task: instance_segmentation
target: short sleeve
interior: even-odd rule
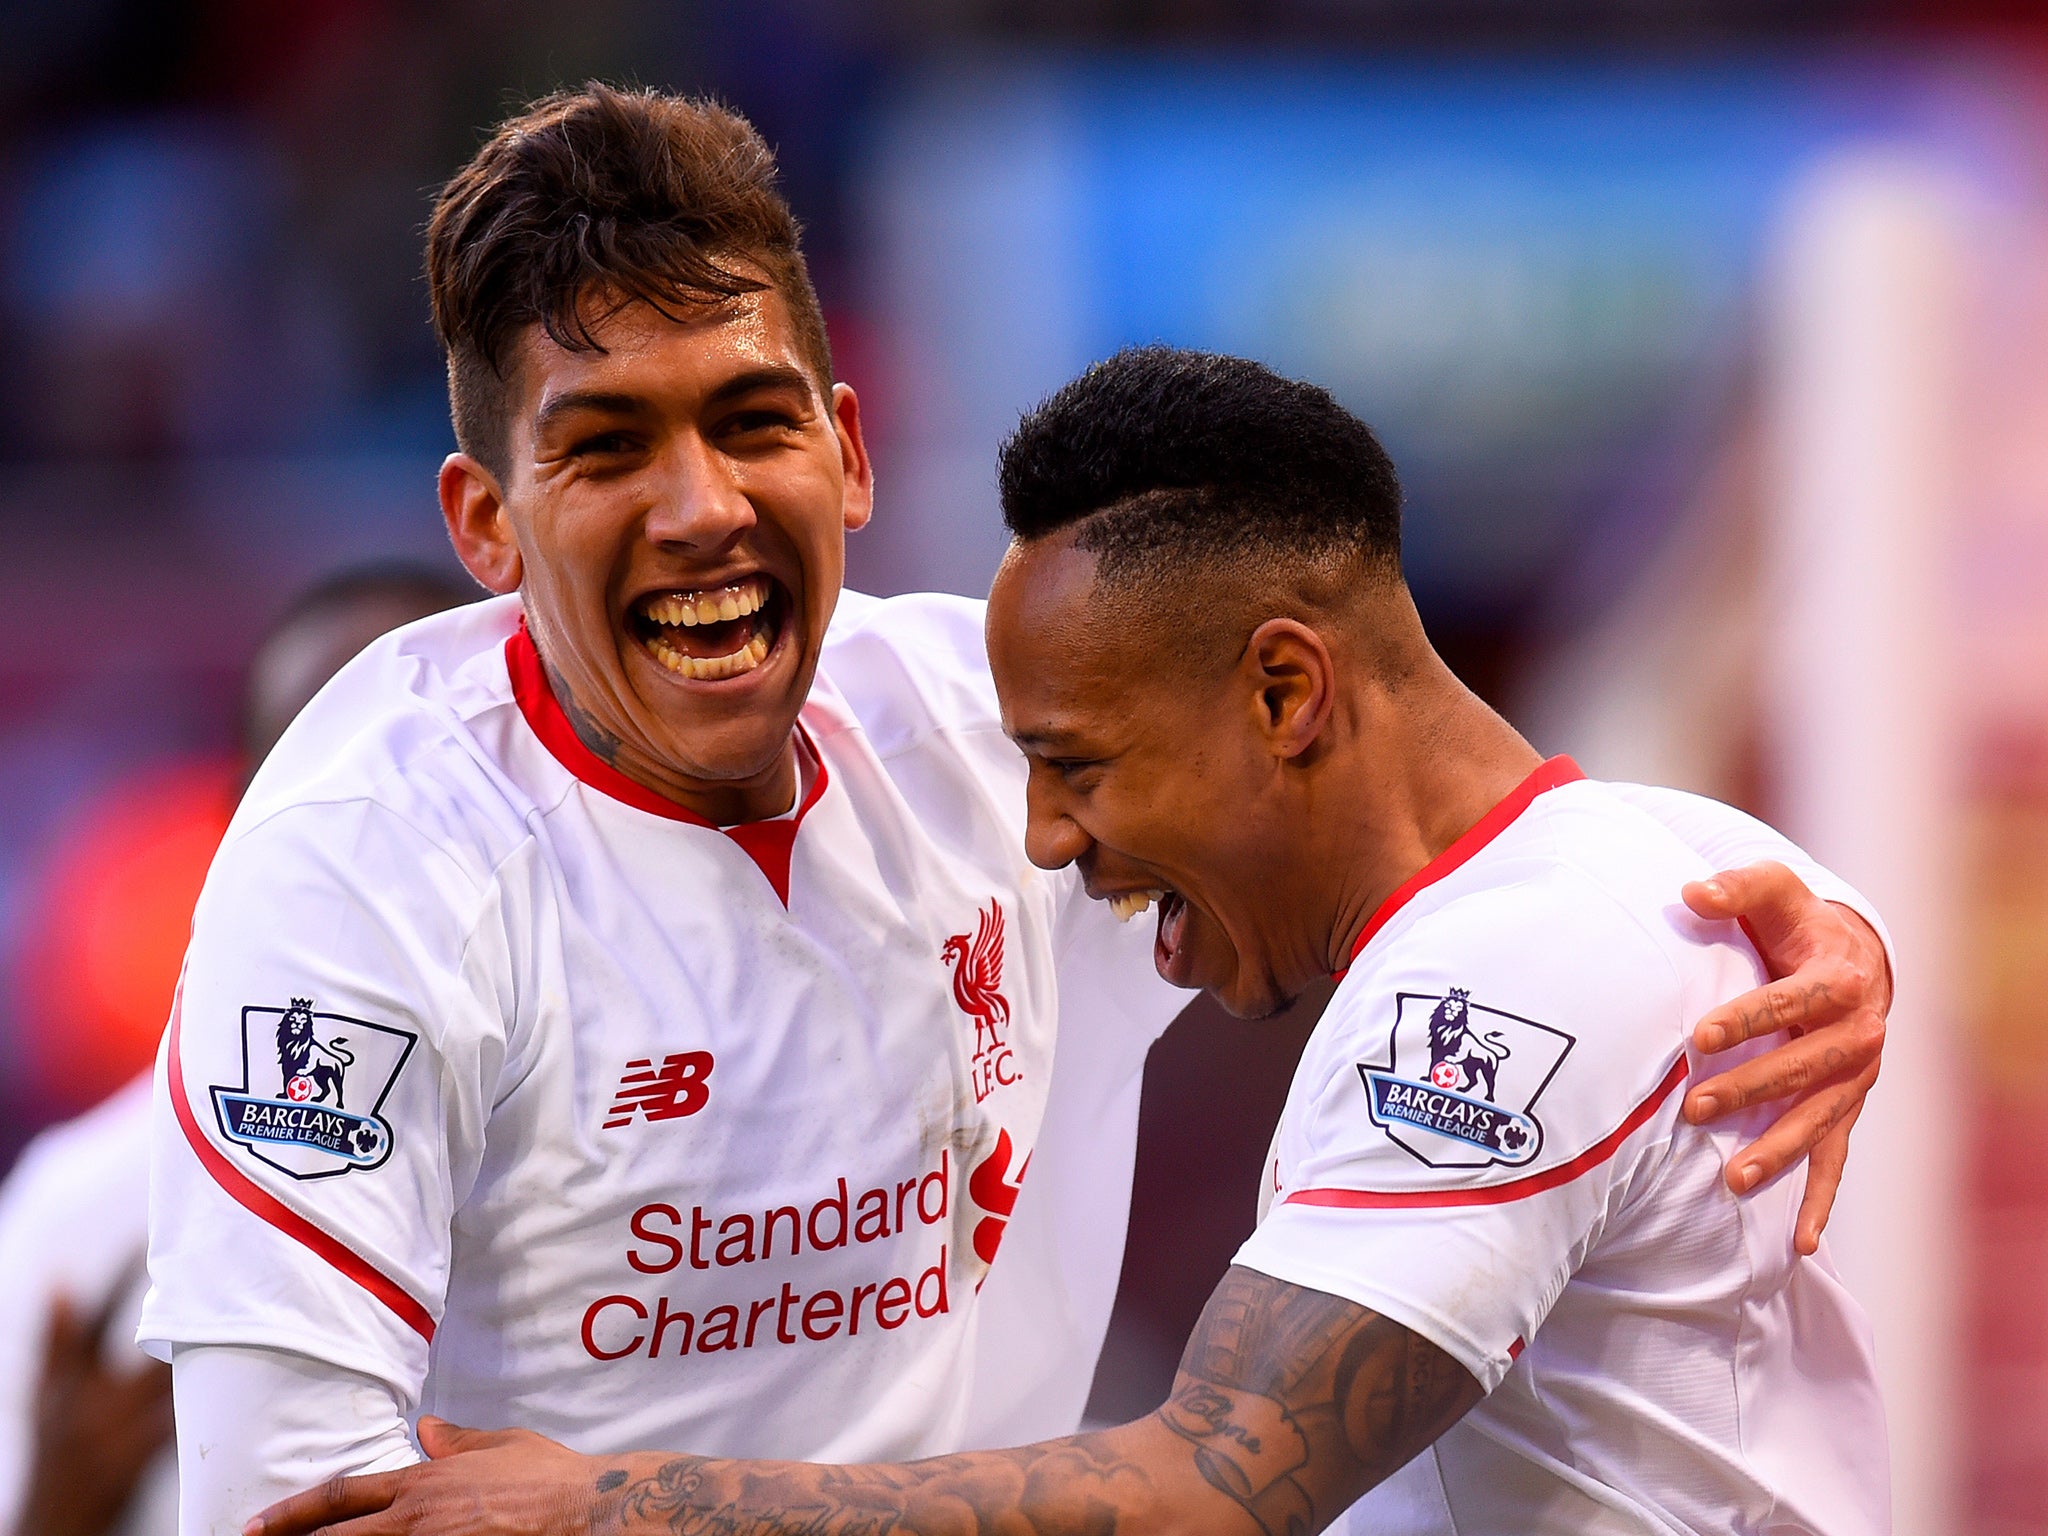
[[[1235,1262],[1277,1278],[1349,1299],[1430,1338],[1492,1391],[1537,1329],[1641,1173],[1667,1150],[1686,1065],[1679,979],[1664,951],[1621,905],[1567,869],[1541,879],[1465,898],[1417,922],[1345,979],[1303,1057],[1277,1141],[1272,1204]]]
[[[1606,786],[1620,798],[1656,820],[1716,870],[1728,870],[1769,859],[1784,863],[1820,898],[1848,907],[1870,924],[1883,946],[1895,976],[1898,962],[1890,934],[1876,908],[1866,897],[1777,830],[1746,813],[1709,798],[1663,787],[1615,783]]]
[[[511,1017],[500,888],[390,810],[366,801],[298,806],[230,835],[208,877],[159,1064],[151,1148],[150,1281],[138,1338],[161,1358],[175,1345],[237,1345],[286,1350],[372,1375],[415,1403],[447,1282],[452,1216],[474,1180]]]

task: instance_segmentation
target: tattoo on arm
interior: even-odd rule
[[[1174,1393],[1158,1417],[1195,1449],[1195,1466],[1206,1482],[1242,1506],[1267,1536],[1316,1531],[1449,1428],[1481,1396],[1477,1381],[1439,1348],[1396,1323],[1333,1296],[1233,1267],[1213,1296],[1184,1356]]]
[[[651,1533],[712,1536],[1136,1536],[1212,1532],[1225,1536],[1309,1536],[1454,1424],[1482,1395],[1476,1380],[1440,1349],[1391,1321],[1342,1299],[1234,1267],[1213,1295],[1184,1356],[1172,1396],[1156,1413],[1132,1424],[1043,1444],[897,1465],[837,1467],[673,1457],[639,1478],[611,1469],[597,1479],[589,1529],[624,1536]]]

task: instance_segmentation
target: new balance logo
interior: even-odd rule
[[[715,1065],[712,1053],[700,1051],[665,1055],[658,1069],[650,1059],[630,1060],[602,1128],[625,1127],[639,1114],[649,1121],[662,1121],[694,1115],[705,1106],[709,1097],[708,1079]]]

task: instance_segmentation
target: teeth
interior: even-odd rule
[[[749,672],[761,664],[770,649],[770,639],[764,631],[758,631],[737,651],[725,656],[706,658],[689,656],[671,646],[664,637],[657,635],[648,642],[649,649],[663,665],[673,672],[692,680],[712,681],[721,680]]]
[[[1164,892],[1157,890],[1124,893],[1108,899],[1108,904],[1120,922],[1127,922],[1144,912],[1155,902],[1163,901]]]
[[[641,612],[656,623],[692,627],[702,624],[727,622],[752,615],[765,606],[770,590],[766,577],[754,576],[722,588],[666,593],[643,603]]]

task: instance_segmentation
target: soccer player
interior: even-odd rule
[[[251,790],[209,878],[163,1059],[146,1343],[173,1360],[188,1532],[231,1530],[266,1501],[318,1477],[412,1461],[415,1412],[527,1425],[594,1451],[654,1442],[854,1461],[1021,1441],[1075,1424],[1115,1291],[1143,1055],[1182,999],[1153,972],[1150,936],[1089,901],[1076,874],[1034,868],[1025,841],[1026,760],[1003,735],[973,601],[841,597],[844,536],[868,519],[874,487],[855,394],[833,380],[824,330],[766,148],[739,118],[703,103],[595,88],[548,100],[503,126],[443,192],[429,230],[429,277],[459,447],[440,475],[441,509],[463,563],[500,598],[411,627],[369,651],[295,724]],[[1745,1095],[1809,1080],[1812,1048],[1842,1052],[1831,1084],[1748,1155],[1775,1168],[1861,1099],[1876,1051],[1852,1040],[1882,981],[1807,1015],[1837,1028],[1740,1080]],[[1789,889],[1757,915],[1790,921],[1825,966],[1885,967],[1866,925]],[[1716,867],[1797,850],[1704,801],[1660,799]],[[1807,885],[1853,904],[1854,895],[1802,860]]]
[[[989,600],[988,639],[1006,727],[1030,761],[1028,849],[1041,869],[1075,871],[1098,900],[1159,908],[1154,956],[1162,975],[1261,1017],[1334,970],[1343,977],[1301,1060],[1275,1140],[1262,1220],[1207,1306],[1167,1403],[1142,1421],[1049,1443],[885,1467],[758,1464],[662,1453],[582,1458],[527,1434],[475,1435],[427,1425],[436,1464],[313,1493],[262,1520],[262,1536],[459,1532],[1031,1533],[1311,1533],[1344,1516],[1347,1530],[1497,1536],[1752,1531],[1870,1536],[1890,1529],[1884,1432],[1866,1323],[1822,1256],[1795,1256],[1796,1176],[1735,1198],[1720,1171],[1753,1119],[1701,1128],[1679,1114],[1692,1020],[1757,984],[1761,961],[1733,922],[1701,920],[1669,894],[1710,869],[1636,800],[1531,747],[1460,684],[1429,647],[1400,573],[1397,480],[1374,435],[1323,392],[1238,360],[1147,348],[1102,363],[1036,410],[1004,450],[1002,488],[1014,542]]]

